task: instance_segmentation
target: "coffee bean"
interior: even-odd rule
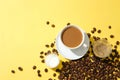
[[[70,23],[67,23],[67,25],[70,25]]]
[[[56,49],[52,49],[52,52],[55,53],[56,51]]]
[[[22,67],[18,67],[19,72],[20,71],[23,71],[23,68]]]
[[[114,38],[114,34],[113,36],[111,33],[110,38]]]
[[[108,28],[111,29],[112,28],[109,24]]]
[[[50,80],[54,80],[51,78],[47,79]]]
[[[33,69],[34,70],[37,68],[34,64]]]
[[[114,45],[114,48],[117,48],[117,45]]]
[[[94,32],[92,29],[91,31],[92,35]]]
[[[54,47],[54,43],[51,43],[51,47],[53,48]]]
[[[101,33],[101,30],[96,31],[99,33]]]
[[[11,70],[12,73],[15,74],[15,70]]]
[[[54,28],[56,26],[53,24],[50,26]]]
[[[96,36],[93,36],[93,39],[96,40],[97,39]]]
[[[61,70],[60,69],[56,69],[56,72],[61,72]]]
[[[51,52],[49,49],[47,53],[50,54]]]
[[[40,70],[37,70],[37,73],[40,73]]]
[[[45,62],[44,58],[43,60],[41,60],[42,63],[46,63]]]
[[[109,39],[105,38],[103,39],[107,40]]]
[[[43,70],[46,72],[48,72],[48,69],[46,68]]]
[[[50,45],[46,44],[45,47],[49,48],[49,46]]]
[[[97,28],[93,27],[93,31],[96,31],[96,29]]]
[[[41,77],[42,76],[39,72],[38,75],[38,77]]]
[[[41,51],[40,54],[43,54],[45,52]]]
[[[45,57],[41,55],[40,58],[44,58]]]
[[[119,45],[120,43],[119,41],[116,41],[116,45]]]
[[[56,73],[55,74],[54,72],[53,77],[56,77]]]
[[[45,55],[49,54],[45,52]]]
[[[90,32],[89,34],[88,32],[87,34],[90,39],[91,35]]]
[[[46,24],[49,25],[50,23],[51,22],[47,21]]]

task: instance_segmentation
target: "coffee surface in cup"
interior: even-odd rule
[[[82,35],[81,31],[75,27],[71,26],[67,28],[63,31],[62,36],[62,40],[65,45],[72,48],[77,47],[82,41],[83,36]]]

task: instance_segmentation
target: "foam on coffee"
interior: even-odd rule
[[[67,28],[63,31],[62,36],[62,42],[67,46],[72,48],[76,47],[82,42],[82,38],[83,38],[82,34],[80,30],[73,26],[71,26]]]

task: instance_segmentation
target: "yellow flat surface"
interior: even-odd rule
[[[114,45],[116,40],[120,40],[120,0],[0,0],[0,80],[48,80],[49,77],[52,77],[52,73],[54,73],[54,70],[50,69],[48,73],[44,73],[44,68],[46,68],[46,65],[41,63],[39,57],[39,52],[42,51],[47,51],[47,49],[43,46],[52,42],[53,42],[55,38],[58,33],[68,22],[81,26],[86,32],[90,32],[90,30],[94,27],[95,27],[102,30],[102,34],[97,34],[95,35],[100,35],[102,37],[108,37],[109,39],[109,34],[114,34],[116,38],[108,40]],[[37,65],[38,69],[42,70],[42,76],[41,78],[37,77],[37,73],[31,69],[33,65]],[[22,66],[24,68],[23,72],[18,71],[18,66]],[[12,68],[13,69],[17,72],[14,74],[10,73]],[[55,24],[56,25],[55,29],[50,27],[51,24]],[[112,25],[112,29],[108,31],[108,25]],[[50,21],[50,25],[46,25],[46,21]],[[61,57],[62,61],[64,58]],[[120,50],[120,46],[118,49]]]

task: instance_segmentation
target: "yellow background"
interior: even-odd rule
[[[97,35],[104,37],[109,37],[109,34],[114,34],[116,38],[108,40],[114,45],[116,40],[120,40],[119,33],[120,35],[120,0],[0,0],[0,80],[46,80],[50,77],[52,77],[52,73],[55,71],[50,69],[48,73],[43,73],[44,71],[45,64],[41,64],[39,57],[39,52],[43,50],[44,51],[47,49],[43,46],[47,43],[49,44],[49,43],[53,42],[59,31],[69,22],[73,24],[79,25],[82,28],[87,32],[91,32],[90,31],[93,27],[97,27],[97,28],[102,30],[102,35],[96,34]],[[31,69],[33,65],[38,65],[40,70],[41,69],[43,74],[41,78],[37,77],[37,73]],[[51,24],[55,24],[57,26],[54,29],[47,25],[46,26],[46,21],[50,21]],[[25,69],[24,70],[23,72],[18,71],[16,67],[21,66]],[[15,69],[16,70],[16,74],[15,75],[11,73],[11,69]],[[108,30],[108,29],[109,24],[110,25],[112,26],[112,30]],[[63,59],[62,56],[61,59]]]

